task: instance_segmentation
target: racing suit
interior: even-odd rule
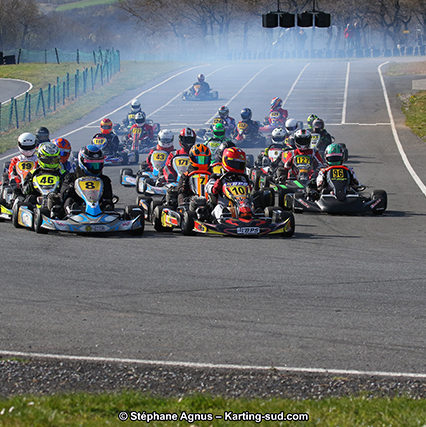
[[[74,187],[76,179],[88,176],[80,167],[77,167],[75,172],[67,174],[62,184],[60,191],[61,198],[64,203],[65,210],[69,213],[71,208],[74,209],[81,209],[83,201],[77,194]],[[111,181],[108,176],[102,174],[98,177],[103,181],[103,192],[100,201],[100,205],[102,209],[112,209],[113,205],[112,201],[113,195]]]
[[[95,138],[105,138],[107,141],[106,145],[102,148],[103,153],[106,155],[116,155],[119,150],[119,146],[120,142],[118,136],[114,133],[113,132],[106,134],[102,133],[98,133],[93,136],[92,139]]]
[[[190,186],[190,179],[189,175],[193,172],[200,171],[192,165],[190,165],[187,171],[183,174],[179,180],[177,188],[178,200],[178,204],[181,205],[185,203],[190,201],[193,196],[197,196],[197,194],[193,192]]]
[[[272,112],[278,112],[280,116],[280,121],[281,119],[283,128],[288,117],[288,111],[285,109],[281,108],[277,108],[275,109],[270,109],[270,110],[267,118],[269,122],[269,117]]]
[[[200,86],[199,93],[202,94],[208,94],[210,91],[210,87],[208,83],[204,81],[205,82],[198,82],[198,81],[192,84],[190,91],[193,95],[195,92],[194,86],[198,85]]]
[[[320,130],[322,131],[316,132],[313,129],[312,133],[318,133],[320,136],[319,142],[317,143],[316,148],[320,153],[322,155],[324,154],[325,150],[329,144],[330,145],[333,142],[334,138],[324,129]]]
[[[67,160],[66,162],[62,163],[62,166],[65,171],[69,173],[71,173],[75,172],[76,168],[76,163],[73,159],[73,161]]]
[[[245,135],[252,137],[257,137],[259,133],[259,122],[250,119],[246,120],[239,121],[242,122],[247,123],[248,126],[245,132],[244,131]],[[236,131],[236,135],[235,140],[240,141],[244,139],[244,137],[237,132]]]
[[[285,182],[286,179],[297,179],[298,173],[298,168],[294,164],[294,160],[296,156],[309,156],[312,160],[312,168],[313,178],[315,177],[319,168],[323,167],[324,163],[322,158],[318,151],[314,149],[304,149],[296,148],[295,150],[287,151],[282,154],[282,160],[283,166],[278,168],[276,173],[277,177],[281,182]]]
[[[150,150],[146,159],[141,165],[141,169],[144,171],[153,171],[153,166],[151,160],[152,153],[155,151],[164,151],[170,154],[174,151],[175,151],[174,147],[164,148],[157,144],[154,148]]]
[[[154,137],[154,129],[152,126],[145,123],[142,126],[135,123],[131,127],[128,135],[127,136],[128,140],[132,141],[133,139],[133,129],[137,128],[141,128],[142,132],[140,136],[140,140],[141,140],[146,136],[148,136],[149,140],[152,141]]]
[[[142,111],[140,108],[139,110],[135,112],[131,111],[126,115],[125,119],[123,119],[122,123],[127,127],[132,124],[134,124],[134,118],[137,113],[142,112]]]
[[[34,205],[37,203],[37,197],[41,195],[34,186],[33,181],[34,177],[41,175],[53,175],[59,177],[59,184],[55,193],[49,194],[48,199],[48,208],[51,209],[55,205],[61,204],[61,199],[59,195],[60,188],[63,183],[64,179],[67,174],[62,168],[49,170],[43,169],[38,166],[32,172],[28,173],[26,177],[22,186],[22,192],[25,197],[25,202]]]
[[[352,188],[356,189],[360,184],[357,178],[353,169],[349,167],[341,165],[343,166],[332,166],[321,168],[318,174],[316,181],[317,191],[326,193],[330,191],[330,188],[328,184],[327,178],[328,172],[334,168],[344,168],[347,172],[349,176],[349,184]]]
[[[226,137],[230,137],[235,133],[236,127],[236,123],[235,119],[229,116],[225,118],[219,117],[221,116],[217,116],[213,119],[213,124],[209,127],[211,128],[209,129],[213,129],[213,125],[214,124],[216,119],[219,119],[224,122],[224,124],[226,132]]]
[[[16,166],[18,162],[22,161],[37,162],[37,155],[35,154],[29,157],[22,155],[24,154],[19,154],[19,155],[12,158],[9,167],[8,171],[8,175],[9,181],[10,181],[14,180],[18,185],[21,184],[21,179],[16,169]]]
[[[173,166],[173,159],[175,156],[184,155],[188,155],[190,149],[186,149],[182,147],[183,148],[181,148],[175,152],[170,152],[163,170],[163,174],[167,182],[174,182],[178,179],[177,178],[178,175]]]

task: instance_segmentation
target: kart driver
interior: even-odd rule
[[[20,154],[12,158],[9,167],[8,172],[8,176],[10,184],[14,186],[12,183],[13,182],[20,186],[21,183],[21,179],[16,169],[17,163],[21,161],[26,161],[37,162],[36,147],[36,138],[33,134],[29,133],[22,133],[18,138],[18,149]]]
[[[170,154],[174,151],[174,144],[173,146],[174,135],[172,131],[167,129],[162,129],[158,134],[157,145],[153,148],[152,148],[147,157],[144,163],[142,163],[141,168],[144,171],[153,171],[153,166],[151,161],[151,157],[154,151],[164,151]]]
[[[241,112],[241,122],[243,122],[247,124],[247,129],[246,134],[249,135],[257,136],[259,133],[259,123],[256,121],[254,121],[250,118],[252,118],[252,112],[250,108],[244,108]],[[243,136],[238,133],[237,134],[235,140],[239,141],[243,139]]]
[[[119,150],[119,144],[120,144],[118,136],[112,131],[113,125],[112,121],[108,118],[104,118],[100,124],[101,132],[94,135],[92,139],[97,138],[106,138],[106,143],[102,149],[104,154],[109,155],[116,155]]]
[[[60,152],[60,161],[64,170],[67,172],[74,172],[76,168],[76,164],[73,158],[71,162],[70,160],[71,150],[71,146],[70,142],[66,139],[62,138],[57,138],[51,141],[54,144],[59,148]]]
[[[205,81],[205,77],[204,74],[199,74],[197,77],[197,82],[193,83],[193,84],[190,89],[191,94],[195,95],[195,86],[200,86],[199,93],[202,94],[207,94],[210,92],[210,88],[209,84]]]

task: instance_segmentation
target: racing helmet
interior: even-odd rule
[[[235,143],[230,140],[226,140],[222,142],[221,143],[217,149],[215,155],[215,159],[217,162],[221,162],[222,161],[222,157],[224,150],[231,147],[235,147]]]
[[[323,130],[324,130],[325,125],[323,120],[319,118],[317,119],[315,119],[312,124],[312,128],[314,133],[319,133]]]
[[[167,129],[162,129],[158,134],[158,145],[163,148],[168,149],[173,147],[173,145],[174,135],[172,131]]]
[[[33,134],[26,132],[28,133],[22,133],[18,138],[18,149],[20,153],[26,157],[30,157],[35,154],[36,146],[36,138]]]
[[[58,147],[60,151],[60,161],[63,165],[69,159],[71,152],[71,146],[70,142],[66,139],[62,138],[57,138],[53,140],[52,139],[52,143]]]
[[[131,109],[132,113],[137,113],[141,111],[141,105],[138,99],[133,99],[131,102]]]
[[[272,136],[271,138],[273,142],[278,143],[284,143],[285,140],[287,136],[287,133],[283,128],[279,127],[277,128],[275,128],[272,132]]]
[[[209,147],[202,143],[197,143],[192,146],[189,152],[189,157],[191,165],[196,169],[201,170],[207,170],[211,162],[211,151]]]
[[[187,151],[195,144],[196,140],[196,133],[192,129],[188,127],[181,130],[179,137],[179,142],[182,148],[183,148]]]
[[[270,105],[272,110],[274,110],[280,108],[281,108],[282,104],[282,99],[278,97],[274,97],[271,101],[271,103]]]
[[[229,108],[226,106],[222,106],[218,109],[218,113],[219,115],[222,119],[226,119],[229,115]]]
[[[297,128],[297,121],[293,118],[288,118],[285,123],[285,127],[288,132],[294,132]]]
[[[311,133],[309,130],[305,129],[298,129],[294,134],[294,139],[296,147],[303,150],[303,149],[307,149],[310,147],[311,137]]]
[[[108,118],[104,118],[100,123],[101,131],[103,134],[110,134],[112,131],[113,125],[112,121]]]
[[[203,82],[205,81],[205,77],[204,74],[199,74],[197,77],[198,82]]]
[[[237,147],[226,148],[223,152],[222,159],[222,163],[223,167],[226,172],[232,172],[241,174],[245,174],[246,160],[246,155],[244,151]]]
[[[315,114],[310,114],[307,119],[307,121],[308,129],[312,129],[313,122],[317,119],[320,118]]]
[[[250,108],[244,108],[243,110],[242,108],[240,115],[241,113],[241,118],[244,120],[250,120],[252,117],[252,112]]]
[[[60,159],[60,149],[54,144],[50,142],[44,142],[39,146],[37,151],[38,165],[44,170],[53,170],[61,168]]]
[[[146,116],[144,112],[140,111],[137,113],[136,114],[134,119],[136,124],[140,125],[144,124],[146,120]]]
[[[212,130],[214,135],[217,139],[221,139],[225,137],[226,130],[224,124],[219,122],[219,123],[214,124],[214,125]]]
[[[337,165],[342,165],[344,160],[344,153],[341,145],[336,143],[332,143],[326,147],[325,154],[325,159],[328,165],[332,166]]]
[[[104,156],[102,150],[95,145],[91,144],[79,150],[78,159],[78,165],[80,169],[84,171],[87,175],[92,176],[97,176],[101,175],[104,165]]]
[[[42,143],[43,142],[48,142],[50,137],[50,135],[49,130],[45,127],[40,127],[36,132],[36,137],[38,144]]]

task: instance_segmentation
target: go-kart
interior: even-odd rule
[[[12,209],[14,202],[17,197],[19,190],[20,185],[17,184],[15,180],[9,181],[8,174],[8,166],[10,163],[9,161],[4,168],[3,179],[0,185],[0,219],[11,220],[12,218]],[[32,171],[36,168],[36,161],[22,160],[17,162],[15,167],[18,175],[20,177],[21,183],[24,182],[26,175]]]
[[[266,133],[267,133],[269,137],[271,135],[273,130],[276,128],[280,127],[285,128],[285,120],[278,111],[271,111],[268,116],[264,119],[263,125],[259,130]]]
[[[366,187],[362,185],[355,189],[350,187],[350,180],[348,167],[342,166],[331,166],[326,169],[326,177],[329,188],[319,194],[308,189],[302,192],[294,194],[285,194],[285,208],[298,213],[308,212],[317,213],[342,214],[371,214],[380,215],[384,213],[387,207],[387,193],[383,190],[374,190],[370,196],[362,193]]]
[[[80,212],[72,212],[64,218],[52,217],[51,213],[42,207],[36,208],[33,221],[34,229],[37,233],[46,233],[50,230],[54,231],[82,233],[128,232],[134,235],[139,235],[143,234],[144,228],[144,214],[143,209],[137,206],[126,206],[123,212],[116,209],[102,210],[100,205],[100,201],[103,190],[103,181],[97,177],[84,177],[76,179],[74,187],[78,195],[84,202],[84,209]]]
[[[105,137],[97,137],[92,139],[92,143],[100,148],[104,152],[105,156],[104,164],[107,166],[118,165],[137,164],[139,161],[139,149],[128,148],[123,145],[119,145],[119,151],[115,153],[108,152],[106,148],[107,141]]]
[[[267,207],[262,213],[255,209],[248,183],[244,181],[238,182],[223,182],[223,191],[227,204],[220,215],[215,213],[216,208],[210,212],[206,197],[205,187],[211,173],[195,171],[190,176],[190,185],[196,195],[188,205],[179,206],[176,210],[168,206],[157,206],[154,210],[152,219],[154,227],[157,231],[164,231],[179,227],[185,235],[191,235],[196,233],[212,235],[249,236],[279,235],[289,237],[293,235],[295,229],[294,216],[277,207]],[[222,180],[228,175],[224,173]]]
[[[259,132],[255,133],[251,132],[246,122],[240,121],[237,125],[236,135],[235,140],[236,145],[242,148],[257,147],[264,147],[267,141],[265,137]]]
[[[187,101],[196,101],[213,100],[217,100],[218,98],[218,93],[217,91],[213,91],[211,90],[207,92],[201,90],[201,85],[197,84],[193,85],[191,90],[183,92],[182,96],[182,100]]]
[[[124,135],[128,135],[132,126],[136,123],[134,119],[136,114],[132,113],[128,115],[128,125],[125,125],[123,119],[123,123],[117,123],[113,126],[113,130],[115,134],[120,136]],[[145,123],[153,127],[154,134],[155,138],[158,134],[160,130],[160,124],[154,122],[150,119],[146,119]]]
[[[148,134],[146,134],[142,128],[138,126],[139,127],[133,127],[122,139],[122,143],[125,148],[131,151],[134,151],[140,153],[148,153],[155,145],[156,138],[150,138]]]

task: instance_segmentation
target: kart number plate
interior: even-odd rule
[[[134,120],[135,116],[135,114],[129,114],[128,116],[128,120]]]
[[[106,142],[106,138],[93,138],[92,142],[94,143],[92,144],[99,146],[103,146]]]
[[[341,181],[346,179],[345,174],[343,169],[339,168],[335,168],[331,170],[332,174],[331,178],[332,180]]]
[[[242,131],[248,128],[248,124],[244,122],[239,122],[237,126],[238,129]]]
[[[249,235],[253,235],[261,233],[260,232],[260,228],[258,227],[238,227],[237,230],[237,234]]]
[[[310,165],[311,161],[310,157],[308,156],[296,156],[295,159],[297,165]]]
[[[17,163],[17,168],[19,172],[24,173],[25,173],[35,168],[35,162],[29,161],[21,161]]]
[[[100,190],[100,181],[98,181],[92,180],[94,181],[89,180],[81,181],[78,183],[80,188],[84,191],[89,190]]]
[[[229,192],[232,196],[245,196],[248,192],[248,186],[243,184],[227,184],[224,186],[225,192]]]
[[[153,161],[165,161],[166,159],[166,153],[162,152],[154,152],[152,155]]]
[[[132,133],[136,135],[140,135],[142,133],[142,129],[138,127],[134,128],[133,127]]]
[[[55,184],[59,181],[59,177],[52,175],[39,175],[41,176],[34,177],[34,179],[40,187],[44,187],[56,185]]]
[[[85,227],[85,231],[88,232],[97,232],[106,231],[106,227],[103,225],[96,224],[94,225],[88,225]]]
[[[224,122],[222,118],[220,117],[215,117],[213,121],[213,124],[221,123],[224,124]]]

